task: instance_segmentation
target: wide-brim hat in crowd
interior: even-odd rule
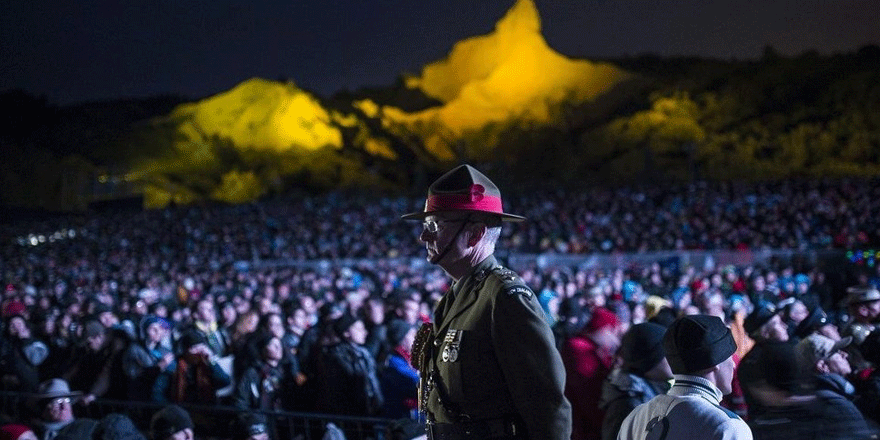
[[[473,167],[467,164],[458,166],[437,179],[429,188],[424,210],[403,215],[401,218],[405,220],[421,220],[430,215],[447,212],[469,212],[495,215],[504,221],[523,221],[524,217],[504,212],[500,190],[489,178]]]
[[[57,378],[53,378],[40,383],[37,387],[37,389],[33,396],[38,399],[52,399],[68,397],[77,397],[82,395],[82,392],[71,390],[68,383],[63,379]]]
[[[707,315],[690,315],[676,319],[669,327],[664,335],[663,344],[664,352],[674,374],[689,374],[699,372],[713,367],[723,362],[735,352],[737,347],[731,331],[718,316]]]
[[[854,286],[847,289],[846,305],[852,305],[880,300],[880,291],[876,288],[872,286]]]
[[[822,308],[817,306],[795,327],[794,335],[801,339],[805,338],[824,326],[830,323],[828,316]]]
[[[743,326],[747,334],[752,335],[759,330],[762,326],[770,321],[773,317],[779,313],[779,312],[773,304],[766,303],[758,306],[750,313],[745,318]]]
[[[820,334],[812,334],[798,342],[795,349],[799,358],[804,366],[811,368],[820,360],[825,360],[829,358],[836,352],[848,346],[852,341],[852,337],[848,336],[836,341]]]
[[[63,379],[57,378],[53,378],[40,383],[27,401],[28,406],[35,412],[40,412],[44,403],[54,399],[65,398],[77,398],[83,395],[81,391],[71,391],[68,383]]]

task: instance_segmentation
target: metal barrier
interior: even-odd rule
[[[238,414],[243,412],[260,413],[266,417],[273,440],[320,440],[323,436],[328,424],[331,423],[344,433],[346,440],[385,440],[389,438],[388,429],[395,421],[390,419],[294,412],[243,411],[233,407],[218,405],[201,405],[179,404],[189,412],[194,424],[197,437],[201,439],[230,439],[233,434],[232,424]],[[110,413],[124,414],[130,418],[145,436],[149,437],[149,425],[152,415],[165,405],[149,402],[139,402],[98,399],[87,405],[77,404],[73,407],[75,415],[80,418],[89,418],[97,420]],[[36,415],[29,404],[32,398],[28,393],[0,391],[0,414],[14,421],[27,422]]]

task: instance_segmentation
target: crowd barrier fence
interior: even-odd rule
[[[246,412],[260,413],[264,415],[275,440],[320,440],[331,423],[344,433],[346,440],[385,440],[389,439],[388,430],[396,421],[388,419],[298,412],[276,411],[244,411],[232,406],[179,404],[189,412],[194,422],[197,439],[232,439],[234,421],[239,413]],[[111,413],[123,414],[132,419],[138,429],[149,439],[149,425],[152,415],[165,405],[152,402],[139,402],[104,399],[97,399],[88,405],[76,404],[73,411],[77,417],[99,420],[104,416]],[[32,404],[33,395],[25,393],[0,391],[0,409],[3,415],[14,421],[27,422],[33,417]]]

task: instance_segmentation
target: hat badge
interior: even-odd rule
[[[471,202],[478,202],[482,200],[484,196],[485,190],[484,186],[479,184],[473,184],[470,189],[469,194],[470,192],[470,198]]]

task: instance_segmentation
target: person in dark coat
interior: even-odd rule
[[[864,417],[852,401],[855,396],[855,387],[846,378],[851,372],[851,366],[848,361],[848,354],[844,350],[852,341],[852,337],[846,337],[838,341],[834,341],[821,335],[813,334],[799,342],[795,347],[799,368],[807,374],[808,385],[815,390],[815,394],[829,409],[829,423],[833,423],[840,432],[848,432],[855,436],[849,438],[859,438],[868,430],[866,421]]]
[[[78,439],[89,439],[97,421],[90,419],[78,419],[73,412],[73,404],[82,397],[82,393],[78,391],[72,391],[66,381],[56,378],[40,383],[35,394],[31,398],[29,404],[31,411],[37,416],[32,425],[39,440],[53,440],[57,438]]]
[[[230,385],[231,378],[216,361],[203,333],[195,331],[190,331],[182,336],[179,342],[183,352],[177,359],[175,371],[171,378],[167,393],[171,401],[176,402],[207,404],[217,404],[219,400],[216,393],[220,389]]]
[[[36,389],[40,381],[39,370],[40,366],[49,356],[48,346],[43,342],[33,338],[29,324],[23,315],[17,314],[6,318],[3,338],[0,342],[0,376],[3,380],[0,384],[0,389],[15,391],[32,392]]]
[[[866,439],[870,438],[870,432],[864,420],[851,402],[835,393],[810,387],[803,370],[798,363],[795,348],[788,344],[775,344],[765,348],[761,358],[761,366],[765,373],[765,381],[753,387],[753,396],[765,410],[748,421],[756,440],[819,439],[845,440]]]
[[[666,328],[658,324],[648,322],[633,325],[623,337],[618,355],[622,361],[621,366],[613,370],[604,383],[599,407],[605,412],[602,424],[602,440],[615,440],[622,422],[635,407],[650,400],[656,395],[663,394],[669,389],[669,381],[674,377],[664,354],[662,342]]]
[[[282,362],[284,358],[284,350],[279,338],[272,334],[262,332],[259,337],[253,343],[259,354],[259,359],[251,364],[238,381],[233,394],[233,405],[242,410],[255,409],[266,411],[279,411],[285,408],[282,399],[289,396],[295,385],[298,372],[294,370],[294,364],[290,362]]]
[[[384,401],[378,379],[375,362],[367,350],[361,346],[367,338],[367,331],[363,321],[349,314],[345,314],[334,322],[333,328],[339,339],[338,343],[320,347],[319,360],[319,394],[318,411],[336,414],[360,416],[376,416],[381,412]]]
[[[403,320],[395,320],[388,326],[389,344],[393,349],[380,375],[380,382],[385,400],[383,416],[394,419],[413,418],[413,414],[417,409],[417,400],[419,377],[418,371],[410,365],[411,349],[418,328]]]
[[[500,235],[502,221],[521,221],[525,218],[503,212],[500,190],[488,177],[469,165],[461,165],[442,176],[430,186],[424,210],[404,215],[401,219],[423,221],[423,229],[418,239],[425,245],[428,261],[442,268],[455,281],[435,307],[433,324],[426,328],[420,349],[412,354],[419,362],[421,377],[426,378],[423,409],[427,412],[429,433],[435,438],[454,438],[464,432],[471,432],[475,438],[565,440],[571,439],[572,408],[564,394],[565,371],[544,313],[534,293],[516,273],[502,266],[494,257],[495,245]]]
[[[751,395],[751,388],[762,384],[765,380],[764,376],[766,372],[761,367],[761,354],[765,348],[779,344],[789,344],[789,335],[787,327],[775,306],[771,304],[762,304],[755,307],[753,311],[747,315],[744,321],[744,329],[749,337],[755,340],[755,344],[742,359],[737,367],[736,374],[742,389],[750,418],[759,415],[764,409],[760,402]]]

